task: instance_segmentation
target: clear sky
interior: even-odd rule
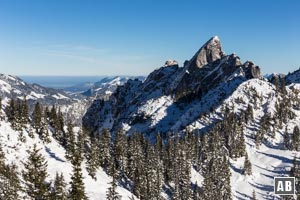
[[[300,67],[300,0],[232,0],[226,1],[159,0],[25,0],[0,0],[0,73],[19,75],[146,75],[153,70],[161,66],[168,59],[174,59],[182,63],[186,60],[191,58],[204,42],[214,35],[218,35],[222,43],[224,51],[228,54],[235,52],[240,57],[242,61],[251,60],[262,68],[263,73],[294,71]]]

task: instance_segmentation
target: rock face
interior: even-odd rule
[[[247,78],[255,78],[260,77],[260,68],[256,66],[251,62],[247,62],[244,64],[242,64],[239,57],[234,54],[229,55],[225,55],[222,50],[221,43],[217,35],[209,40],[206,44],[201,47],[198,52],[194,55],[190,61],[186,62],[183,70],[176,79],[173,86],[173,89],[176,99],[192,96],[200,96],[221,82],[225,82],[232,78],[232,74],[238,70]]]
[[[171,60],[166,61],[162,67],[149,74],[145,81],[136,81],[130,80],[122,86],[118,87],[108,100],[100,103],[96,101],[94,103],[87,112],[83,119],[83,125],[93,131],[102,128],[108,128],[112,131],[122,128],[128,132],[135,130],[146,133],[159,132],[163,133],[172,130],[177,130],[185,127],[176,124],[182,116],[191,116],[183,122],[188,124],[193,117],[197,117],[210,107],[215,106],[220,102],[241,83],[249,79],[260,77],[260,68],[248,60],[244,65],[236,54],[225,55],[222,50],[222,46],[219,38],[215,36],[205,43],[190,60],[184,62],[184,67],[179,67],[177,61]],[[214,95],[218,96],[218,100],[214,103],[202,109],[201,105],[210,100],[205,98],[210,92],[215,90],[218,91]],[[200,108],[196,107],[188,111],[194,104],[199,104]]]
[[[203,45],[195,55],[190,61],[189,68],[191,70],[196,67],[197,68],[201,68],[206,65],[220,59],[223,55],[221,44],[219,39],[218,36],[214,36],[216,37],[211,38],[207,43]]]

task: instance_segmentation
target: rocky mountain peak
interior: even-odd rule
[[[193,66],[200,68],[221,58],[224,54],[222,50],[222,48],[220,40],[218,37],[219,36],[214,36],[209,40],[201,47],[190,61],[190,65]]]
[[[172,87],[173,91],[175,95],[176,99],[178,99],[192,95],[193,96],[201,96],[208,91],[217,85],[223,82],[226,82],[234,77],[240,75],[247,79],[260,77],[260,68],[251,62],[247,62],[243,65],[240,60],[240,59],[236,54],[226,55],[223,52],[220,40],[217,36],[213,37],[204,44],[188,62],[185,62],[183,70],[179,74],[176,78]],[[243,71],[239,71],[240,68]]]

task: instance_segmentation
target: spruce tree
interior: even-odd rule
[[[229,165],[229,161],[226,157],[221,154],[223,154],[221,150],[223,149],[223,141],[220,137],[218,133],[214,130],[211,134],[209,152],[210,150],[207,164],[204,171],[204,180],[203,184],[201,197],[204,199],[225,199],[232,200],[231,192],[230,179],[231,175]]]
[[[1,144],[1,140],[0,143],[0,197],[3,199],[11,200],[14,199],[18,199],[19,197],[19,193],[21,189],[20,185],[20,181],[18,175],[17,166],[13,164],[11,165],[9,165],[5,163],[5,155],[2,148]]]
[[[70,121],[67,126],[67,132],[66,145],[65,150],[66,148],[66,153],[65,157],[69,160],[71,161],[75,156],[76,150],[76,141],[75,134],[73,129],[73,125]]]
[[[121,198],[121,197],[116,190],[117,188],[117,173],[115,164],[113,164],[112,169],[112,181],[110,183],[110,187],[108,189],[107,194],[106,196],[107,200],[120,200]]]
[[[29,197],[33,198],[34,199],[44,199],[49,196],[49,185],[46,181],[47,176],[48,178],[47,167],[47,162],[43,156],[37,148],[36,144],[34,144],[33,149],[27,151],[29,155],[28,159],[24,164],[24,169],[22,172],[22,176],[24,180],[25,184],[25,191]]]
[[[103,129],[102,133],[101,133],[99,141],[100,159],[100,163],[102,167],[106,169],[108,166],[108,165],[110,158],[110,140],[111,138],[110,133],[108,129]]]
[[[9,200],[18,199],[19,199],[19,192],[21,191],[21,187],[20,182],[18,175],[19,175],[17,168],[18,167],[14,164],[9,165],[4,163],[0,163],[0,195],[1,199]]]
[[[39,133],[41,128],[42,128],[42,120],[41,122],[42,116],[42,110],[41,106],[39,102],[37,102],[34,107],[33,115],[32,119],[33,117],[33,126],[36,130],[37,133]]]
[[[112,146],[113,150],[115,156],[116,166],[117,171],[121,172],[119,173],[120,177],[118,177],[118,180],[125,176],[126,171],[127,167],[127,154],[126,156],[127,150],[127,140],[126,136],[122,130],[118,130],[120,131],[117,131],[114,139],[113,148]]]
[[[73,200],[84,200],[88,199],[86,195],[85,190],[83,179],[82,168],[81,170],[81,165],[83,158],[83,153],[81,149],[79,144],[75,142],[75,145],[74,152],[72,156],[71,161],[73,168],[73,173],[71,177],[71,180],[70,185],[71,185],[69,193],[69,198]]]
[[[23,127],[25,127],[26,123],[27,125],[29,121],[29,114],[28,107],[27,103],[26,96],[24,96],[21,106],[21,122]]]
[[[65,147],[66,143],[66,138],[67,138],[64,128],[65,124],[64,126],[64,119],[63,114],[60,109],[59,107],[57,114],[56,125],[57,130],[56,132],[58,141]]]
[[[40,123],[40,129],[38,133],[40,138],[43,142],[50,143],[51,141],[50,136],[49,138],[48,124],[47,119],[46,112],[42,111]]]
[[[99,167],[100,167],[100,163],[99,148],[98,141],[96,137],[91,137],[90,140],[90,147],[87,153],[87,170],[89,174],[92,178],[96,180],[96,172]]]
[[[258,200],[256,198],[256,194],[255,190],[253,190],[252,195],[252,200]]]
[[[284,134],[283,132],[284,142],[283,140],[285,148],[290,150],[291,148],[290,135],[288,131],[287,126],[285,128]]]
[[[300,194],[299,193],[300,189],[300,168],[298,159],[295,157],[294,156],[293,162],[293,166],[291,167],[290,174],[291,177],[295,177],[295,183],[296,181],[295,186],[296,194]],[[300,198],[300,195],[298,195],[297,198],[297,199]]]
[[[295,126],[293,130],[292,139],[292,144],[293,150],[299,151],[297,150],[299,150],[300,138],[300,131],[298,126]]]
[[[15,101],[14,99],[10,99],[9,104],[7,107],[6,105],[5,112],[8,120],[11,124],[13,129],[14,128],[16,127],[16,121],[17,115],[16,110]]]
[[[75,158],[72,165],[73,165],[73,173],[71,177],[70,188],[69,194],[69,198],[73,200],[84,200],[88,199],[85,192],[85,188],[84,185],[82,172],[81,167],[81,161],[77,158]],[[76,157],[78,157],[77,154]]]
[[[64,179],[64,177],[62,173],[59,175],[56,171],[56,174],[53,185],[51,192],[50,197],[51,200],[67,200],[68,194],[66,188],[66,183]]]
[[[253,120],[253,109],[251,105],[249,104],[248,104],[245,115],[245,120],[246,124],[250,124],[248,123]]]
[[[251,175],[252,173],[252,168],[250,160],[249,160],[247,152],[246,152],[245,156],[244,165],[243,174],[247,175]]]

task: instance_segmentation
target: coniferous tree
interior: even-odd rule
[[[107,194],[106,196],[107,200],[120,200],[121,198],[121,197],[116,190],[117,188],[117,172],[115,164],[113,164],[112,169],[112,181],[110,183],[110,187],[108,189]]]
[[[108,165],[110,158],[110,133],[108,129],[103,129],[102,133],[101,133],[99,141],[100,159],[100,165],[104,168],[106,169],[108,166]]]
[[[300,197],[299,193],[300,189],[300,170],[299,161],[295,156],[293,160],[293,165],[290,171],[290,175],[291,177],[295,177],[295,188],[296,192],[295,192],[297,195],[297,199],[299,199]]]
[[[92,178],[96,180],[96,172],[99,167],[100,167],[100,163],[99,148],[98,141],[96,137],[91,137],[90,140],[90,147],[87,153],[87,170],[89,174]]]
[[[292,146],[293,150],[299,151],[297,150],[299,150],[300,138],[300,131],[298,126],[295,126],[293,130],[292,139]]]
[[[57,172],[56,174],[53,185],[51,192],[50,197],[51,200],[67,200],[68,194],[66,188],[66,183],[64,179],[64,177],[62,173],[59,175]]]
[[[12,128],[14,128],[15,130],[16,125],[16,121],[17,115],[16,110],[15,101],[14,99],[10,99],[9,104],[7,107],[6,105],[5,112],[8,120],[11,124]]]
[[[253,190],[252,195],[252,200],[258,200],[256,198],[256,194],[255,190]]]
[[[173,193],[172,200],[181,200],[181,198],[179,190],[179,183],[178,179],[175,179],[174,185],[174,189]]]
[[[5,163],[5,155],[2,148],[1,144],[1,140],[0,142],[0,197],[3,199],[11,200],[14,199],[18,199],[20,190],[21,190],[20,183],[18,175],[17,166],[13,164],[9,165]]]
[[[159,175],[160,174],[156,174],[157,166],[158,164],[159,166],[159,162],[155,154],[156,154],[155,149],[154,151],[154,146],[150,144],[151,143],[147,140],[145,141],[144,150],[144,165],[145,173],[143,173],[145,177],[146,178],[143,186],[144,186],[146,190],[145,189],[144,197],[146,197],[148,199],[159,199],[160,197],[160,193],[161,189],[159,187],[158,189],[159,183],[156,183],[156,181],[160,181],[162,180],[157,180],[157,175]]]
[[[21,123],[24,128],[27,123],[28,125],[29,119],[29,114],[27,102],[26,97],[24,96],[21,106]]]
[[[153,191],[153,196],[158,200],[162,199],[161,193],[163,184],[163,180],[162,167],[162,163],[160,160],[157,164],[156,172],[155,183]]]
[[[57,114],[57,118],[56,123],[57,130],[56,133],[58,141],[65,147],[66,145],[66,137],[67,139],[66,133],[64,129],[64,119],[63,114],[60,109],[59,107]]]
[[[57,140],[59,141],[59,138],[57,133],[59,128],[59,125],[57,115],[56,109],[55,105],[53,105],[50,110],[48,118],[49,118],[49,123],[50,125],[53,129],[53,137]]]
[[[231,195],[231,191],[230,180],[231,175],[229,167],[229,162],[226,157],[222,155],[222,149],[223,144],[222,139],[217,133],[213,131],[212,135],[210,139],[210,153],[209,160],[205,168],[204,177],[203,188],[201,196],[204,199],[226,199],[230,200],[232,199]]]
[[[41,124],[42,114],[42,110],[41,106],[39,102],[37,102],[34,107],[34,110],[32,115],[34,116],[32,116],[33,120],[33,126],[36,130],[37,133],[39,133],[41,128],[42,128],[42,122]]]
[[[81,168],[81,163],[80,159],[76,158],[79,156],[77,155],[76,155],[72,165],[73,165],[73,173],[71,177],[70,188],[69,194],[69,198],[73,200],[84,200],[88,199],[86,195],[85,190]]]
[[[254,137],[255,139],[255,145],[257,149],[258,149],[261,144],[261,139],[260,135],[261,137],[260,131],[257,131]]]
[[[147,190],[146,186],[147,182],[146,174],[144,169],[145,167],[145,161],[143,145],[145,142],[142,135],[137,133],[135,133],[129,137],[128,148],[128,177],[132,180],[133,184],[133,192],[137,198],[141,199],[145,199],[146,198]]]
[[[46,181],[47,176],[48,178],[47,167],[47,162],[40,152],[41,151],[37,148],[36,144],[34,144],[33,149],[28,151],[29,156],[27,161],[24,164],[24,170],[22,171],[22,175],[25,182],[25,191],[29,197],[33,198],[34,199],[44,199],[48,197],[49,197],[49,185]]]
[[[57,118],[57,114],[55,105],[52,105],[51,109],[49,113],[50,126],[51,124],[54,128],[55,126],[53,125],[55,125]]]
[[[73,129],[73,125],[70,121],[67,126],[67,132],[66,145],[65,150],[66,148],[66,153],[65,157],[69,160],[71,161],[75,156],[76,150],[76,141],[75,134]]]
[[[167,184],[171,182],[173,177],[172,170],[171,170],[174,164],[171,159],[172,159],[173,147],[172,140],[171,142],[170,138],[166,138],[167,141],[163,152],[163,174],[164,180]]]
[[[288,131],[287,127],[286,125],[285,130],[283,134],[284,140],[284,145],[286,149],[291,149],[290,135]]]
[[[9,165],[4,163],[0,163],[0,195],[1,199],[5,199],[9,200],[18,199],[19,197],[19,192],[21,191],[20,180],[19,181],[17,166],[14,164]]]
[[[192,195],[190,184],[191,174],[191,165],[192,167],[191,160],[191,154],[190,133],[186,133],[185,137],[180,140],[178,147],[178,152],[179,150],[178,157],[178,165],[177,165],[179,184],[179,190],[180,196],[184,199],[191,199]]]
[[[46,114],[47,115],[45,111],[42,111],[41,121],[40,128],[39,132],[38,133],[40,138],[43,142],[50,143],[51,141],[50,137],[49,136],[48,125],[47,118]]]
[[[50,124],[53,128],[54,129],[53,136],[62,146],[66,148],[67,138],[69,137],[65,131],[64,128],[64,119],[63,114],[59,107],[58,109],[53,105],[51,109],[49,114],[49,118]]]
[[[251,120],[253,120],[253,109],[251,105],[249,104],[248,104],[245,115],[245,121],[247,125]]]
[[[3,152],[2,143],[0,139],[0,164],[5,163],[5,153]]]
[[[83,158],[83,153],[81,147],[80,149],[80,144],[78,144],[78,138],[76,143],[75,141],[74,149],[74,153],[72,156],[71,161],[73,168],[73,173],[71,177],[71,180],[70,185],[71,185],[69,193],[69,198],[73,200],[84,200],[88,199],[86,195],[85,190],[83,179],[82,168],[81,170],[81,165]]]
[[[77,135],[77,142],[75,143],[76,145],[76,151],[80,154],[82,158],[80,159],[83,159],[83,155],[84,155],[86,148],[87,150],[87,146],[86,144],[88,143],[87,138],[86,132],[83,131],[82,128],[78,130]]]
[[[248,155],[246,152],[245,156],[244,165],[243,174],[247,175],[251,175],[252,173],[252,168],[251,163],[248,157]]]
[[[126,136],[123,131],[120,130],[116,132],[116,133],[113,145],[113,150],[115,158],[116,164],[116,168],[119,173],[120,177],[118,177],[118,180],[125,176],[127,168],[127,158],[126,151],[128,147],[127,146],[127,140]]]

